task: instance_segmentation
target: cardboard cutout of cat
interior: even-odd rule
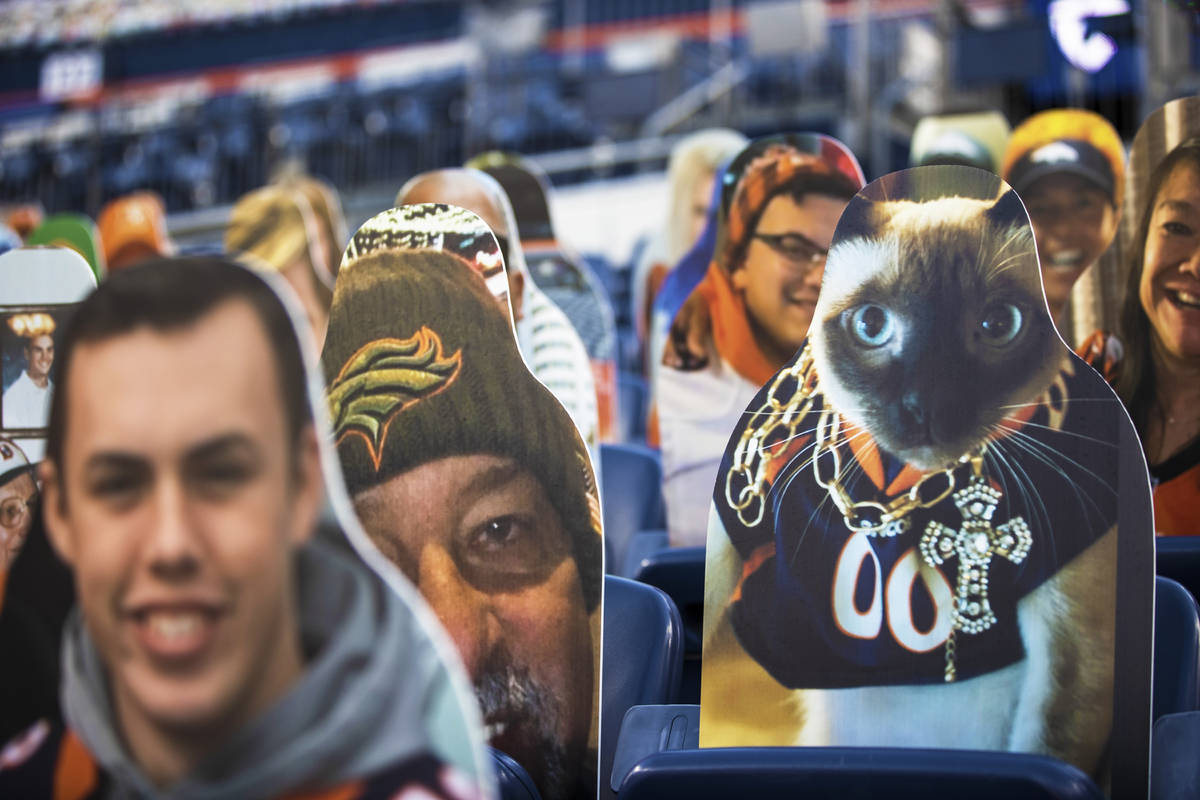
[[[616,380],[617,364],[617,339],[614,315],[605,290],[585,262],[558,240],[552,222],[549,204],[549,183],[543,174],[521,158],[492,164],[486,156],[472,162],[499,182],[511,201],[529,274],[538,288],[565,313],[587,349],[596,388],[601,441],[613,441],[617,436]]]
[[[497,241],[480,218],[458,207],[428,204],[396,208],[370,219],[351,240],[338,275],[323,360],[335,444],[359,520],[376,547],[414,582],[447,628],[475,685],[490,742],[525,766],[545,799],[596,796],[603,571],[603,540],[598,496],[588,452],[572,420],[556,399],[527,369],[517,348]]]
[[[1128,415],[1105,382],[1066,348],[1049,320],[1029,218],[1016,194],[996,176],[969,167],[931,166],[886,175],[857,194],[838,223],[808,341],[790,363],[760,390],[731,436],[713,492],[707,547],[701,746],[790,745],[900,746],[1007,750],[1052,755],[1077,766],[1118,797],[1146,793],[1154,562],[1146,472]]]
[[[55,343],[74,306],[96,286],[94,274],[81,255],[64,247],[26,247],[9,251],[0,257],[0,376],[0,435],[15,442],[32,462],[40,461],[44,450],[44,439],[55,375],[54,364]]]

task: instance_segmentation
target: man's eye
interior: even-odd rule
[[[1193,232],[1192,228],[1184,223],[1176,221],[1168,221],[1162,224],[1162,228],[1167,234],[1182,236],[1190,236]]]
[[[145,487],[146,481],[143,476],[132,474],[118,474],[98,477],[92,480],[88,487],[89,493],[94,497],[113,506],[127,506],[132,504]]]
[[[471,538],[471,545],[481,550],[494,552],[501,549],[519,545],[523,534],[522,523],[512,516],[505,516],[489,520],[475,530]],[[524,539],[530,538],[525,534]]]
[[[786,235],[778,238],[778,246],[780,250],[791,256],[804,256],[810,253],[811,249],[805,241],[795,236]]]
[[[460,552],[461,563],[476,575],[488,574],[494,577],[507,576],[514,577],[542,572],[553,554],[549,553],[536,519],[518,515],[507,515],[492,518],[470,530],[464,541],[465,546]]]
[[[251,480],[254,474],[254,470],[250,465],[242,463],[216,463],[197,466],[192,472],[191,477],[196,487],[203,492],[215,492],[222,493],[231,491],[243,485]]]

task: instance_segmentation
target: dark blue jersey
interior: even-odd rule
[[[947,644],[958,606],[968,624],[955,633],[954,678],[959,681],[1013,664],[1025,657],[1015,609],[1019,601],[1117,524],[1117,439],[1125,412],[1099,375],[1072,358],[1018,429],[988,444],[979,481],[971,496],[949,496],[929,508],[910,511],[903,532],[890,536],[852,532],[826,491],[817,482],[811,462],[815,446],[811,433],[790,443],[765,494],[765,511],[757,525],[746,525],[726,500],[726,484],[741,429],[734,434],[722,464],[713,499],[726,531],[746,565],[731,602],[732,624],[745,650],[782,684],[791,688],[833,688],[854,686],[939,683],[946,680]],[[842,484],[854,501],[888,501],[901,492],[903,463],[878,450],[878,462],[866,470],[847,444],[841,444]],[[822,408],[819,395],[809,415],[795,427],[798,432],[814,431]],[[955,542],[969,549],[975,545],[1000,551],[978,560],[961,557]],[[972,467],[963,463],[954,474],[958,488],[971,484]],[[764,417],[747,412],[747,425],[760,425]],[[750,409],[759,409],[767,394],[764,387]],[[734,472],[733,495],[744,485]],[[921,540],[927,535],[929,556],[922,553]]]

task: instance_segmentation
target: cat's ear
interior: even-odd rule
[[[835,242],[844,242],[856,238],[876,236],[883,221],[881,203],[869,199],[857,193],[849,202],[840,218],[835,231]]]
[[[989,222],[998,229],[1004,229],[1010,227],[1025,227],[1030,223],[1024,205],[1015,190],[1007,189],[993,204],[986,212],[986,216]]]

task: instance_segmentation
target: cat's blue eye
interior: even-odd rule
[[[848,322],[849,330],[859,342],[869,347],[879,347],[887,343],[892,337],[894,330],[894,326],[891,313],[886,309],[880,306],[872,304],[865,304],[855,308],[849,313]]]
[[[1023,313],[1019,307],[1010,303],[995,303],[986,308],[980,323],[983,333],[983,338],[989,343],[995,346],[1007,345],[1014,340],[1021,330],[1024,317]]]

